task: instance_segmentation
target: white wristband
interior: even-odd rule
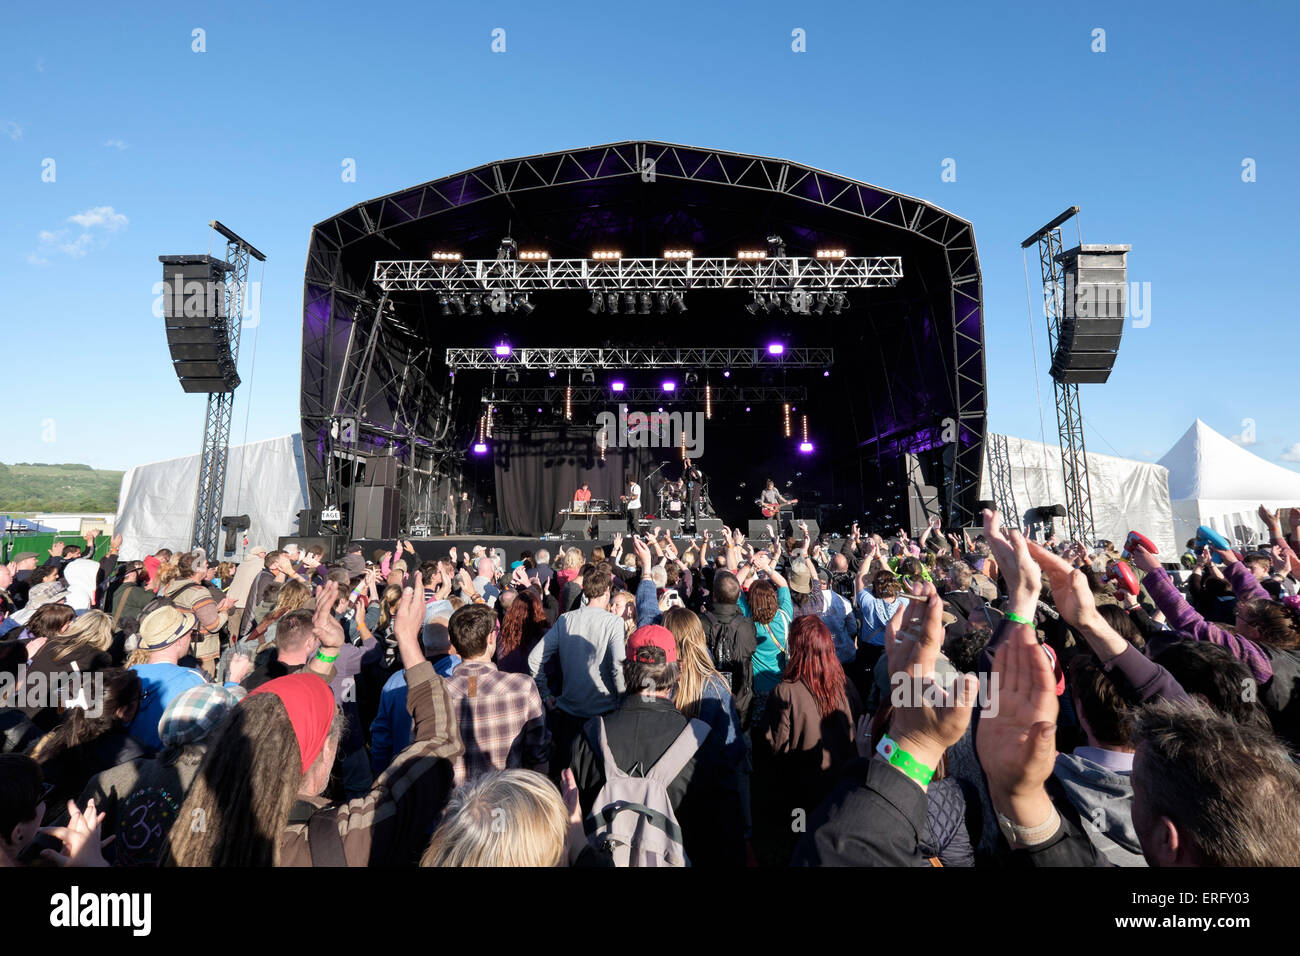
[[[1013,849],[1030,847],[1044,843],[1055,836],[1060,827],[1061,819],[1053,805],[1051,814],[1045,822],[1033,827],[1026,827],[1013,822],[998,812],[997,817],[1000,829]]]

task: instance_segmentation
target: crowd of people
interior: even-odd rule
[[[237,565],[186,550],[121,561],[119,537],[14,554],[0,569],[0,866],[822,866],[1298,865],[1300,848],[1300,508],[1286,527],[1262,506],[1270,544],[1246,553],[1206,546],[1174,559],[1140,543],[1035,541],[986,511],[981,535],[941,528],[937,519],[919,535],[851,532],[834,546],[799,524],[755,542],[737,531],[676,541],[657,528],[594,547],[505,553],[405,541],[369,554],[355,542],[334,562],[319,547],[247,548]]]

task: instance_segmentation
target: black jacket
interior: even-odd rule
[[[727,677],[742,729],[750,729],[753,697],[752,658],[759,642],[754,623],[742,614],[738,605],[715,604],[712,609],[699,615],[706,637],[706,644],[717,669]]]
[[[880,758],[859,758],[847,764],[840,782],[827,800],[809,818],[808,831],[796,849],[792,866],[925,866],[930,864],[922,845],[930,843],[927,794],[918,785]],[[1057,835],[1041,846],[1013,851],[1008,859],[1011,864],[1037,866],[1097,866],[1096,850],[1067,815],[1062,814],[1062,826]]]
[[[744,834],[736,771],[702,749],[691,759],[668,787],[668,795],[682,831],[684,849],[693,866],[743,867],[745,861]],[[689,720],[664,698],[627,695],[616,710],[604,716],[608,744],[619,768],[634,776],[643,776],[686,728]],[[571,759],[584,818],[589,814],[606,779],[600,753],[593,719],[574,740]]]

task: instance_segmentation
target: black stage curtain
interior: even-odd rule
[[[672,448],[607,448],[605,461],[600,461],[594,428],[577,426],[569,428],[545,428],[520,431],[496,430],[492,441],[498,514],[503,534],[534,536],[558,532],[563,523],[558,511],[572,503],[573,495],[583,481],[588,482],[593,498],[603,498],[619,509],[619,496],[625,493],[624,472],[633,471],[642,487],[642,509],[648,512],[654,511],[646,479],[661,463],[672,458]],[[662,476],[662,472],[654,478],[656,484]]]

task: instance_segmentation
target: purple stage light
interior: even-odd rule
[[[731,374],[730,370],[728,370],[730,369],[724,370],[723,375],[724,378],[729,378]]]
[[[495,346],[495,354],[499,357],[509,357],[512,353],[512,347],[506,343],[502,343]]]
[[[473,453],[481,455],[487,453],[487,445],[482,442],[477,442],[473,447]]]
[[[780,343],[773,343],[768,345],[768,353],[771,355],[782,355],[784,352],[784,345]]]
[[[824,370],[823,375],[823,377],[829,377],[830,373],[830,371],[828,370]]]
[[[614,381],[611,386],[612,391],[620,393],[624,391],[625,387],[625,383],[622,381]]]
[[[662,390],[666,392],[675,392],[675,382],[671,380],[665,380],[662,384]]]
[[[814,448],[813,444],[808,441],[800,442],[799,449],[800,453],[808,454],[813,452]]]

